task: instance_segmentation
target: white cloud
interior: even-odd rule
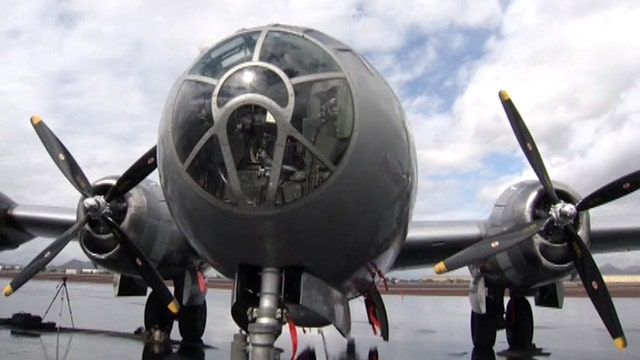
[[[638,168],[638,164],[630,160],[630,154],[637,154],[640,129],[636,124],[640,117],[637,110],[638,93],[636,89],[640,71],[636,64],[640,54],[635,35],[640,7],[631,3],[575,2],[515,1],[508,6],[499,30],[486,42],[484,56],[461,68],[467,83],[452,107],[443,113],[427,117],[424,124],[418,125],[420,132],[435,125],[439,135],[424,147],[425,167],[435,163],[435,173],[457,172],[466,174],[466,169],[485,166],[481,163],[490,153],[513,153],[519,150],[498,101],[497,92],[502,87],[509,91],[538,144],[552,178],[571,184],[584,194],[619,176]],[[479,196],[480,201],[494,200],[501,187],[515,180],[534,176],[527,167],[520,172],[487,182]]]

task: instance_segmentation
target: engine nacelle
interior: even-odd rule
[[[570,276],[574,269],[571,256],[563,239],[565,235],[563,230],[549,225],[545,230],[533,236],[531,240],[523,242],[517,246],[488,259],[472,269],[472,273],[479,270],[484,276],[486,281],[490,284],[512,288],[520,288],[529,289],[544,285]],[[489,218],[487,231],[488,235],[494,235],[516,226],[547,217],[552,203],[550,198],[538,181],[523,181],[511,186],[502,193],[498,199]],[[589,233],[589,217],[587,212],[581,212],[574,221],[573,226],[588,247],[590,242]],[[554,186],[558,196],[563,201],[575,204],[581,197],[566,185],[554,182]]]
[[[176,227],[167,207],[159,185],[149,180],[145,180],[120,199],[114,200],[111,204],[111,216],[128,236],[140,249],[156,267],[164,279],[171,279],[177,276],[183,276],[185,268],[196,266],[195,262],[200,262],[182,234]],[[134,276],[139,276],[129,258],[125,255],[118,242],[112,234],[108,227],[96,220],[90,220],[78,236],[82,250],[93,262],[107,269],[123,274]],[[97,194],[105,194],[117,181],[117,177],[108,177],[97,181],[94,185]],[[80,205],[78,209],[78,218],[84,217],[84,207]]]

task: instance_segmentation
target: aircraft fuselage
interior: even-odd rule
[[[347,46],[317,31],[276,25],[241,31],[206,50],[176,82],[166,103],[159,130],[158,165],[162,187],[174,219],[193,247],[215,268],[225,276],[233,277],[240,264],[264,267],[300,267],[337,287],[352,290],[354,281],[389,269],[405,239],[415,197],[417,172],[415,150],[403,109],[390,87],[372,66]]]

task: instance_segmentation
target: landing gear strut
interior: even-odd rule
[[[277,350],[274,346],[275,341],[282,331],[282,312],[280,308],[281,294],[281,284],[282,282],[280,269],[271,267],[262,268],[259,302],[258,308],[255,311],[255,321],[247,326],[249,335],[251,360],[272,360],[278,357]]]

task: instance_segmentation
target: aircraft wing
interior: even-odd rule
[[[71,208],[66,208],[46,206],[33,206],[12,204],[0,211],[0,251],[14,249],[26,242],[31,240],[36,237],[56,237],[72,226],[76,221],[76,210]]]
[[[593,253],[624,252],[622,251],[640,250],[640,219],[636,216],[599,216],[591,215],[591,249]]]
[[[432,265],[453,254],[464,249],[482,239],[486,232],[486,221],[482,220],[478,221],[415,221],[410,224],[408,235],[406,240],[402,247],[401,251],[394,264],[391,270],[396,270],[412,268],[417,268]]]
[[[408,235],[399,255],[391,270],[398,270],[431,266],[485,238],[489,224],[488,220],[473,220],[469,221],[415,221],[410,224]],[[590,223],[590,246],[593,253],[604,253],[640,250],[640,219],[632,216],[604,216],[592,215]]]
[[[469,220],[467,221],[415,221],[411,223],[407,238],[398,257],[393,266],[393,270],[431,266],[453,254],[464,249],[482,239],[487,235],[488,220]],[[0,213],[0,251],[13,249],[36,237],[57,237],[76,222],[76,209],[47,206],[16,205]],[[604,253],[640,250],[640,221],[633,216],[591,216],[591,248],[594,253]]]

